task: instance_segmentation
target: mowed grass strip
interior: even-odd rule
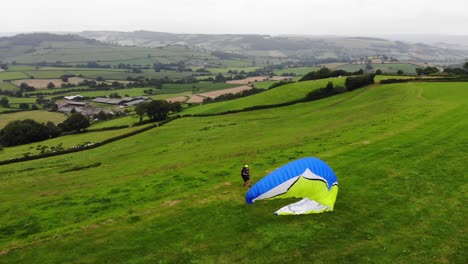
[[[254,263],[368,262],[399,263],[465,262],[466,231],[464,203],[468,186],[464,178],[467,169],[468,113],[466,83],[409,83],[377,86],[332,107],[316,111],[316,104],[321,101],[331,103],[332,98],[275,109],[204,118],[182,118],[156,129],[89,151],[0,167],[0,213],[0,243],[2,250],[1,260],[7,262],[80,262],[181,263],[191,262]],[[315,156],[323,159],[333,168],[338,177],[340,190],[334,212],[296,217],[277,217],[272,212],[294,200],[275,200],[246,205],[239,170],[244,163],[250,164],[254,181],[289,161],[305,156]]]

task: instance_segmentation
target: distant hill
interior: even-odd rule
[[[61,63],[69,65],[85,64],[89,62],[95,62],[100,64],[115,65],[122,63],[136,65],[152,65],[156,63],[178,63],[182,62],[193,65],[202,65],[213,64],[239,67],[243,65],[260,67],[273,64],[283,64],[290,61],[299,62],[303,65],[312,65],[339,62],[364,62],[369,58],[386,58],[385,62],[407,61],[416,62],[425,62],[442,65],[449,65],[458,64],[468,59],[468,49],[457,49],[457,45],[448,46],[387,40],[383,38],[367,37],[319,36],[293,36],[285,35],[279,36],[259,35],[223,34],[214,35],[204,34],[176,34],[160,32],[140,31],[128,32],[106,31],[85,31],[80,33],[68,34],[34,33],[30,34],[20,34],[9,37],[0,37],[0,62],[27,64],[48,63]],[[225,63],[226,58],[232,62]]]
[[[86,38],[81,36],[70,34],[33,33],[29,34],[20,34],[8,37],[0,37],[0,63],[37,64],[44,66],[65,66],[86,65],[89,61],[101,65],[115,65],[123,63],[125,64],[150,66],[156,63],[177,63],[181,61],[199,61],[211,55],[206,52],[196,52],[185,46],[175,46],[161,47],[157,49],[148,47],[132,47],[102,42],[93,38]]]
[[[51,54],[59,50],[75,48],[85,48],[99,47],[101,48],[110,46],[110,44],[101,42],[94,39],[84,38],[77,35],[66,34],[62,35],[46,33],[33,33],[29,34],[20,34],[8,37],[0,37],[0,61],[7,62],[19,60],[21,62],[23,58],[28,57],[33,58],[29,61],[34,62],[45,60],[46,54]],[[56,60],[55,61],[61,60],[59,56],[55,56]]]
[[[95,39],[104,42],[122,45],[131,45],[143,47],[153,47],[171,45],[186,45],[193,48],[211,51],[219,51],[264,57],[315,58],[324,59],[328,58],[343,61],[380,54],[393,57],[399,60],[416,61],[422,61],[444,63],[462,60],[468,56],[468,50],[456,48],[459,46],[437,46],[420,43],[414,44],[408,42],[387,40],[382,38],[364,37],[318,36],[286,36],[220,34],[216,35],[202,34],[178,34],[144,31],[123,32],[111,31],[85,31],[76,34],[82,37]]]
[[[6,37],[0,37],[0,47],[8,47],[14,45],[37,46],[44,42],[67,42],[84,41],[82,42],[97,44],[98,42],[97,40],[86,38],[81,37],[77,35],[73,35],[69,34],[65,35],[61,35],[48,33],[33,33],[29,34],[19,34],[14,36]]]

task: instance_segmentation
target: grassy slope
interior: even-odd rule
[[[289,107],[216,117],[180,119],[165,126],[97,149],[64,156],[0,167],[0,221],[2,225],[0,232],[0,262],[71,262],[186,263],[192,261],[204,263],[297,263],[378,262],[383,263],[466,262],[466,231],[464,203],[466,199],[467,186],[464,177],[467,170],[468,110],[466,84],[446,83],[410,83],[375,87],[339,105],[318,111],[316,104],[332,103],[333,98]],[[238,170],[243,163],[250,163],[255,180],[292,159],[310,155],[322,158],[334,169],[339,179],[340,189],[334,212],[300,217],[275,217],[272,212],[289,202],[284,200],[264,201],[250,206],[245,204]],[[98,167],[84,168],[99,161]],[[75,171],[63,173],[73,167]]]
[[[286,101],[292,101],[303,98],[311,91],[325,86],[330,80],[336,85],[344,86],[345,78],[329,78],[331,79],[326,79],[311,81],[290,84],[282,86],[266,91],[262,93],[239,99],[212,104],[202,105],[190,108],[184,111],[183,114],[205,114],[220,113],[229,110],[238,110],[258,105],[268,105],[281,103]]]
[[[66,117],[65,115],[61,113],[40,110],[36,111],[29,111],[7,114],[1,115],[0,122],[0,130],[10,122],[16,120],[32,119],[40,123],[50,121],[54,122],[56,124],[60,123],[64,121]]]
[[[100,132],[90,132],[79,134],[66,135],[44,141],[11,147],[5,148],[0,152],[0,160],[7,160],[12,158],[16,158],[23,157],[25,153],[29,153],[29,155],[37,155],[40,153],[39,146],[55,147],[62,143],[63,148],[67,149],[80,144],[91,143],[95,143],[103,141],[107,139],[122,135],[136,130],[142,129],[145,126],[139,126],[137,127],[130,127],[121,129],[104,131]],[[118,125],[128,125],[128,123],[119,123]],[[92,129],[99,128],[101,127],[92,127]],[[133,123],[139,120],[137,119]],[[121,120],[118,121],[122,122]]]

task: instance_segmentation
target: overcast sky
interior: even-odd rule
[[[178,33],[222,33],[271,34],[334,35],[377,35],[400,34],[437,34],[468,35],[468,0],[446,0],[442,1],[426,0],[292,0],[285,1],[275,0],[239,0],[233,1],[213,0],[39,0],[2,0],[0,6],[0,32],[74,31],[93,30],[107,30],[124,31],[145,30]]]

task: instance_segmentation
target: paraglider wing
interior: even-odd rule
[[[257,200],[295,197],[304,199],[296,203],[284,207],[277,211],[276,214],[302,214],[317,213],[327,211],[332,211],[338,190],[338,184],[336,176],[329,166],[324,162],[317,158],[307,157],[291,162],[281,167],[263,178],[252,187],[248,192],[246,196],[246,202],[252,204]]]

